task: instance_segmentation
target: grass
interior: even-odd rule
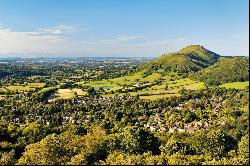
[[[159,79],[161,76],[162,75],[158,73],[154,73],[144,78],[142,78],[142,81],[146,81],[153,82],[155,80]]]
[[[235,88],[236,89],[243,89],[247,87],[248,85],[249,87],[249,81],[244,81],[246,82],[240,82],[226,83],[219,86],[219,87],[223,87],[229,89]]]
[[[205,88],[205,84],[202,82],[198,82],[190,85],[185,86],[185,89],[196,90],[202,89]]]
[[[86,92],[80,89],[74,88],[76,89],[58,89],[56,92],[56,93],[51,94],[49,98],[49,101],[54,101],[60,99],[70,99],[76,97],[75,93],[75,91],[77,95],[82,96],[87,94]]]
[[[2,87],[1,89],[0,87],[0,92],[6,92],[7,90],[6,89]]]
[[[16,85],[12,85],[14,86],[8,86],[5,88],[11,91],[26,91],[33,90],[35,89],[28,86]]]
[[[28,86],[32,88],[43,88],[45,85],[45,83],[29,83]]]
[[[59,98],[64,99],[69,99],[74,97],[75,96],[73,91],[70,89],[58,89],[57,93],[59,97]]]
[[[77,95],[82,96],[87,94],[87,92],[86,92],[81,89],[75,89],[77,88],[73,89],[72,90],[72,91],[77,93]]]
[[[120,77],[112,79],[109,80],[117,84],[124,85],[134,84],[138,82],[141,82],[142,80],[142,75],[144,71],[139,71],[141,72],[137,72],[133,74],[128,76]]]
[[[116,84],[118,83],[116,83],[111,80],[104,80],[102,81],[97,81],[86,83],[81,83],[84,85],[92,87],[97,88],[97,89],[103,87],[109,87],[109,90],[106,91],[112,91],[112,90],[114,91],[122,88],[123,87]]]
[[[154,73],[144,78],[142,77],[145,70],[143,70],[138,72],[137,72],[127,76],[121,77],[116,78],[107,80],[100,81],[96,81],[87,83],[76,83],[78,84],[82,84],[87,86],[96,87],[94,88],[106,87],[104,86],[110,87],[110,89],[106,91],[114,91],[120,89],[122,89],[124,85],[132,85],[137,84],[143,82],[152,82],[155,80],[159,79],[162,76],[158,73]]]
[[[84,85],[93,87],[106,86],[112,86],[113,85],[112,82],[111,82],[107,80],[102,80],[104,81],[97,81],[86,83]]]
[[[4,89],[7,90],[5,89],[12,91],[27,91],[34,90],[36,88],[43,88],[45,85],[45,83],[30,83],[27,85],[22,84],[18,85],[13,85],[7,86],[3,88],[0,88],[0,91],[4,91]]]
[[[126,76],[122,77],[115,78],[106,80],[99,81],[95,81],[87,83],[79,82],[76,84],[81,84],[89,86],[107,86],[124,85],[135,84],[139,82],[148,81],[150,82],[155,80],[159,78],[160,78],[161,75],[158,73],[154,73],[145,78],[142,78],[143,74],[146,70],[142,70]]]
[[[205,86],[203,82],[197,82],[187,78],[183,79],[178,79],[173,81],[169,81],[170,79],[170,74],[172,75],[176,73],[170,73],[169,75],[163,76],[162,77],[160,73],[163,71],[159,71],[147,76],[147,77],[143,78],[143,73],[147,70],[143,70],[132,74],[128,76],[120,77],[112,79],[107,80],[97,81],[87,83],[83,83],[83,85],[94,87],[96,88],[105,87],[105,86],[110,87],[110,89],[105,91],[109,92],[113,90],[116,91],[114,90],[122,89],[124,85],[129,85],[131,86],[125,88],[132,88],[133,85],[138,84],[143,85],[141,84],[146,85],[145,82],[152,82],[160,78],[164,80],[163,81],[161,85],[155,85],[151,87],[145,88],[141,90],[134,92],[129,92],[130,95],[137,95],[137,94],[141,95],[143,99],[148,99],[161,98],[173,95],[178,95],[178,91],[183,88],[187,89],[196,90],[204,88]],[[150,94],[150,96],[142,96],[145,94]],[[115,96],[111,94],[109,95],[102,95],[105,96]],[[168,85],[168,89],[167,90],[165,89],[166,85]],[[163,94],[162,96],[162,93],[172,93],[170,94]]]
[[[112,79],[109,80],[113,82],[114,82],[114,83],[123,85],[136,84],[140,82],[144,82],[149,81],[147,82],[152,82],[160,78],[161,76],[162,75],[158,73],[154,73],[144,78],[143,77],[143,73],[147,70],[143,70],[132,74],[128,76],[120,77]]]
[[[183,79],[181,79],[173,81],[166,81],[161,84],[163,85],[156,85],[151,87],[151,90],[155,91],[155,90],[163,92],[168,91],[172,91],[170,92],[178,90],[182,88],[188,89],[195,90],[201,89],[205,87],[205,84],[202,82],[198,82],[191,80],[187,78]],[[168,90],[165,90],[166,85],[168,86]]]
[[[178,91],[183,88],[187,89],[196,90],[204,88],[205,86],[203,82],[198,82],[191,80],[187,78],[183,79],[178,79],[178,78],[175,73],[172,72],[167,75],[163,76],[162,77],[160,73],[164,71],[161,69],[151,74],[144,78],[143,79],[144,72],[147,70],[142,70],[127,76],[111,79],[99,81],[87,82],[88,83],[82,82],[78,82],[75,84],[81,84],[87,86],[93,87],[97,89],[98,89],[103,86],[106,92],[114,91],[116,90],[126,88],[124,89],[129,89],[133,88],[133,85],[137,84],[142,85],[146,85],[148,81],[150,83],[151,83],[161,78],[163,80],[161,85],[155,85],[151,87],[145,88],[141,90],[134,92],[127,92],[131,95],[135,95],[139,94],[140,95],[142,99],[148,99],[153,100],[155,99],[167,97],[175,95],[179,95]],[[62,98],[68,98],[69,95],[70,96],[70,92],[63,92],[66,94],[60,94],[59,92],[58,96]],[[113,96],[116,94],[103,94],[102,97],[108,97]],[[170,81],[171,75],[175,75],[175,79],[177,79],[178,80]],[[167,83],[168,87],[167,91],[165,88]],[[125,94],[123,93],[115,93],[119,95]],[[151,94],[147,97],[146,94]],[[109,87],[106,90],[105,87]],[[168,93],[169,94],[164,94],[164,93]],[[86,94],[86,92],[83,93]]]

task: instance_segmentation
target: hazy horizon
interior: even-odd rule
[[[132,0],[121,1],[111,0],[100,1],[96,0],[75,0],[71,1],[67,0],[54,1],[44,0],[11,0],[7,1],[0,1],[0,58],[23,57],[27,58],[42,57],[131,57],[157,57],[165,53],[175,52],[191,44],[198,44],[203,46],[207,49],[224,56],[249,56],[249,2],[246,0],[191,0],[187,1],[183,0],[170,1],[166,0],[140,0],[136,1]]]

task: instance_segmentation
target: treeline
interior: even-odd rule
[[[204,82],[209,85],[219,85],[224,83],[233,82],[240,82],[249,81],[249,58],[247,57],[237,57],[233,58],[221,58],[220,61],[213,65],[209,67],[190,75],[190,78]]]
[[[205,89],[198,91],[183,90],[180,97],[173,97],[152,101],[144,101],[136,97],[128,96],[117,97],[106,99],[95,96],[88,98],[69,100],[61,100],[54,103],[42,104],[37,105],[33,102],[11,104],[16,107],[2,107],[0,129],[0,164],[21,164],[25,165],[36,164],[56,164],[60,165],[69,164],[139,164],[168,164],[172,165],[187,164],[191,165],[200,164],[248,164],[249,128],[249,118],[248,105],[249,93],[248,89],[241,90],[220,88],[213,89]],[[211,121],[216,124],[218,120],[225,120],[225,125],[213,125],[209,128],[203,128],[192,133],[176,131],[172,133],[166,132],[151,131],[143,127],[156,113],[160,113],[165,117],[161,123],[165,123],[169,126],[174,125],[176,121],[185,124],[192,122],[203,121]],[[218,111],[214,111],[214,104],[218,104],[223,103],[222,108]],[[175,109],[179,104],[189,102],[182,110]],[[10,118],[14,116],[19,117],[19,122],[10,122]],[[24,127],[20,125],[21,118],[24,121],[30,121]],[[71,121],[65,121],[65,117],[72,117],[75,122]],[[189,111],[194,108],[194,112]],[[140,118],[145,118],[139,121]]]
[[[203,129],[193,134],[181,133],[175,133],[169,136],[164,135],[160,138],[145,130],[137,127],[126,127],[119,133],[108,133],[106,130],[99,126],[94,126],[89,129],[86,135],[78,135],[69,130],[65,131],[60,134],[52,134],[48,135],[40,141],[26,146],[25,150],[22,156],[18,159],[15,158],[14,150],[2,153],[1,164],[41,165],[106,165],[114,164],[125,165],[129,164],[144,165],[152,164],[163,165],[195,165],[199,164],[212,165],[240,165],[246,165],[249,163],[248,158],[249,134],[244,135],[237,143],[226,129],[215,128],[210,131]],[[33,132],[31,130],[27,132]]]
[[[6,83],[10,82],[14,80],[17,81],[21,81],[25,79],[27,81],[29,77],[36,76],[43,76],[40,81],[44,81],[49,78],[55,78],[58,80],[65,78],[66,79],[70,78],[73,80],[79,80],[79,78],[90,81],[93,80],[99,80],[118,77],[122,76],[127,75],[136,71],[140,63],[138,62],[125,64],[121,63],[105,64],[100,65],[100,63],[94,63],[80,62],[78,63],[48,63],[43,64],[29,63],[14,63],[0,64],[0,78],[2,82],[5,81]]]

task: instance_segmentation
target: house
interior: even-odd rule
[[[138,119],[139,122],[143,121],[143,119],[144,119],[141,115]]]
[[[195,128],[199,128],[203,127],[203,126],[202,122],[196,122],[194,126]]]
[[[204,122],[204,127],[209,127],[211,125],[207,122]]]
[[[15,118],[14,121],[16,123],[17,123],[21,120],[19,118]]]
[[[177,127],[173,127],[168,129],[170,130],[167,132],[173,133],[176,129],[177,131]]]
[[[175,125],[179,125],[181,123],[179,121],[174,123]]]
[[[192,127],[188,128],[185,130],[189,133],[192,133],[196,130]]]
[[[155,131],[157,128],[157,126],[150,126],[150,131]]]
[[[225,125],[225,122],[224,121],[220,121],[219,119],[218,124],[223,125]]]
[[[177,130],[180,132],[185,132],[185,129],[178,128]]]
[[[160,131],[164,131],[165,132],[169,131],[169,130],[168,126],[161,126],[160,129]]]
[[[138,84],[136,84],[132,86],[136,87],[140,87],[140,85]]]
[[[197,122],[196,124],[201,127],[203,127],[203,123],[201,122]]]
[[[197,111],[194,109],[189,110],[192,112],[193,112]]]
[[[165,116],[161,113],[156,113],[156,117],[159,118],[163,118]]]

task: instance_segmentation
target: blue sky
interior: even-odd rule
[[[176,51],[190,44],[200,44],[210,50],[225,56],[241,55],[248,56],[249,48],[249,4],[248,0],[6,0],[0,0],[0,57],[19,56],[27,56],[31,57],[46,56],[154,56],[158,56],[164,53]]]

